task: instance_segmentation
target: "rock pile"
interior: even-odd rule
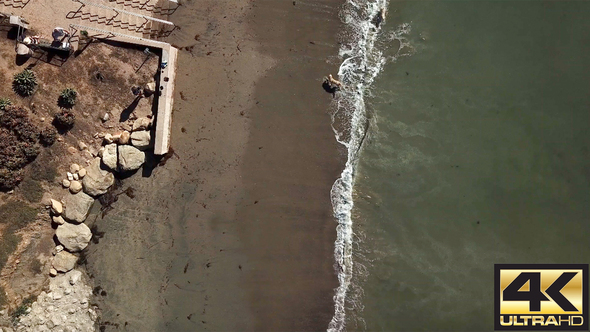
[[[65,331],[88,332],[95,331],[95,321],[97,317],[96,310],[89,305],[89,299],[92,294],[92,290],[81,271],[73,270],[65,274],[60,275],[50,280],[48,293],[42,292],[38,297],[36,302],[31,305],[27,314],[20,317],[20,320],[16,327],[16,332],[35,331]],[[70,264],[68,258],[63,258],[64,264]],[[71,255],[62,250],[64,257]]]
[[[149,130],[152,124],[151,118],[143,117],[145,118],[139,118],[133,123],[132,132],[126,131],[113,135],[109,134],[98,134],[97,137],[104,137],[105,146],[99,152],[102,162],[109,170],[116,172],[125,172],[137,170],[144,164],[146,159],[144,151],[152,147],[152,143],[151,134]]]
[[[78,253],[86,248],[93,235],[85,222],[95,198],[106,193],[115,181],[114,172],[126,172],[138,170],[145,162],[146,158],[145,150],[151,148],[151,138],[150,129],[152,125],[152,120],[146,117],[137,119],[130,128],[132,132],[126,131],[116,134],[97,134],[96,137],[102,137],[105,144],[98,152],[98,156],[91,161],[86,168],[76,164],[71,164],[65,178],[61,184],[71,192],[61,201],[52,199],[48,204],[52,217],[53,224],[57,225],[55,235],[60,244],[55,250],[50,273],[52,276],[72,270],[78,259]]]
[[[82,189],[82,185],[80,181],[85,177],[86,173],[86,169],[82,168],[77,164],[71,164],[69,172],[66,173],[67,177],[61,181],[64,188],[68,188],[72,194],[78,194]]]
[[[97,134],[96,137],[101,137],[106,145],[95,154],[88,154],[98,156],[89,162],[86,168],[72,163],[61,184],[70,191],[62,201],[52,199],[46,203],[56,228],[55,236],[59,244],[53,252],[52,266],[49,273],[52,277],[48,293],[41,293],[26,315],[22,316],[16,331],[94,331],[94,322],[97,318],[96,313],[88,304],[88,299],[92,292],[81,273],[75,267],[79,259],[79,252],[86,249],[93,235],[88,226],[84,223],[96,198],[106,193],[115,181],[114,172],[125,172],[138,170],[146,161],[145,151],[151,147],[151,138],[150,129],[152,122],[150,118],[139,118],[129,129],[118,134]]]

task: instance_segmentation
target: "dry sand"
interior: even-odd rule
[[[173,120],[172,144],[175,154],[164,166],[156,167],[148,177],[135,176],[125,180],[123,188],[135,187],[135,199],[122,195],[104,219],[96,216],[96,228],[105,235],[88,250],[88,269],[95,281],[107,293],[99,300],[103,313],[105,331],[283,330],[325,330],[333,312],[332,295],[337,282],[333,266],[333,246],[336,224],[332,217],[329,192],[343,162],[331,130],[328,109],[330,98],[321,88],[321,77],[336,70],[338,11],[337,0],[310,1],[236,0],[187,1],[170,19],[182,27],[168,41],[181,48]]]

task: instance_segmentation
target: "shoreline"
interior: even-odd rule
[[[88,251],[88,272],[93,276],[94,286],[103,289],[107,295],[97,297],[106,332],[122,326],[126,330],[245,330],[326,329],[334,311],[332,298],[337,284],[333,255],[336,225],[332,215],[330,189],[342,167],[342,155],[330,126],[329,103],[332,97],[321,89],[321,78],[338,67],[336,35],[340,22],[338,18],[339,0],[326,0],[319,4],[262,2],[253,5],[245,1],[201,1],[183,6],[170,19],[182,28],[166,41],[180,48],[172,129],[173,156],[164,167],[155,168],[150,178],[130,177],[123,186],[135,188],[135,198],[122,195],[103,220],[95,214],[95,228],[105,235]]]
[[[337,37],[340,21],[338,17],[341,0],[326,0],[313,3],[297,2],[286,2],[278,4],[274,1],[260,1],[252,14],[252,29],[263,45],[261,49],[279,62],[257,84],[257,105],[252,111],[254,124],[243,166],[245,191],[245,198],[238,211],[238,220],[248,220],[240,224],[240,233],[246,244],[245,252],[252,258],[253,266],[246,272],[245,285],[249,291],[250,305],[257,314],[255,330],[326,330],[334,312],[333,296],[337,283],[333,254],[336,235],[336,223],[333,217],[330,190],[343,166],[341,148],[335,139],[331,128],[330,107],[331,96],[322,89],[322,77],[336,71],[339,64]]]

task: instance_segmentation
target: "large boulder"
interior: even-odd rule
[[[55,233],[58,241],[70,252],[77,252],[82,250],[86,248],[88,244],[92,237],[92,234],[89,228],[84,224],[76,224],[67,223],[58,226]]]
[[[107,145],[106,145],[102,154],[102,161],[106,166],[112,170],[116,170],[117,168],[117,144],[109,144]]]
[[[82,192],[73,195],[69,195],[65,198],[64,202],[66,207],[65,208],[64,218],[71,222],[78,223],[82,223],[86,218],[92,205],[94,202],[94,198]]]
[[[73,269],[79,257],[75,255],[66,251],[60,251],[54,256],[53,260],[52,265],[54,269],[60,272],[67,272]]]
[[[150,146],[151,139],[151,135],[149,131],[143,130],[141,131],[136,131],[131,134],[131,144],[137,148],[141,150],[145,150],[149,148]]]
[[[131,171],[139,169],[145,161],[145,153],[133,146],[129,145],[122,145],[118,147],[118,155],[119,171]]]
[[[84,191],[88,194],[93,196],[97,196],[106,193],[109,187],[114,184],[115,179],[113,174],[108,171],[105,166],[102,165],[100,158],[95,158],[87,168],[86,167],[87,173],[83,179],[83,183]]]

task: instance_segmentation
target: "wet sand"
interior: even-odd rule
[[[88,250],[88,270],[106,295],[97,297],[106,331],[281,330],[325,330],[333,313],[332,295],[337,282],[333,266],[333,244],[336,233],[329,196],[331,185],[338,176],[343,160],[331,131],[328,107],[331,97],[321,89],[321,78],[337,69],[337,11],[341,1],[279,1],[214,0],[208,1],[189,1],[170,18],[182,28],[168,40],[183,50],[179,54],[179,67],[173,119],[172,146],[176,155],[145,178],[139,174],[125,180],[123,188],[135,187],[135,199],[122,195],[104,219],[96,218],[96,228],[105,235]]]

